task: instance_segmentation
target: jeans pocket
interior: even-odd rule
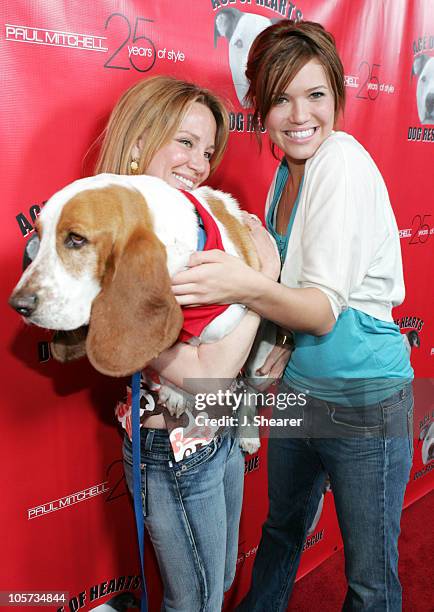
[[[190,475],[197,472],[202,465],[209,462],[216,454],[222,443],[222,436],[217,436],[208,444],[204,446],[199,450],[189,455],[189,456],[175,464],[175,476],[180,477]]]
[[[360,434],[371,434],[380,433],[383,425],[381,410],[379,404],[372,404],[367,406],[349,407],[336,404],[327,404],[331,422],[349,433]]]
[[[403,388],[393,394],[380,402],[383,409],[389,410],[393,410],[403,402],[413,402],[413,389],[411,383],[410,384],[406,384]]]
[[[409,451],[413,456],[413,405],[414,405],[412,385],[408,385],[385,400],[380,402],[382,406],[385,426],[385,438],[402,438],[406,437],[409,441]]]

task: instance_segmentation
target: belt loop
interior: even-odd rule
[[[147,433],[145,440],[144,449],[146,451],[151,451],[155,432],[155,430],[153,429],[149,429],[148,428]]]

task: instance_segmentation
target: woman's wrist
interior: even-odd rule
[[[253,273],[250,283],[246,283],[245,292],[240,302],[246,305],[249,310],[257,312],[257,305],[261,298],[265,294],[277,283],[261,272],[252,271]]]
[[[251,309],[247,307],[247,311],[246,316],[247,317],[255,323],[257,323],[259,324],[261,317],[258,313]]]

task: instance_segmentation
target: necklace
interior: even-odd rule
[[[277,211],[276,222],[276,229],[278,233],[282,235],[286,234],[288,224],[297,195],[295,188],[293,177],[289,174],[280,198]]]

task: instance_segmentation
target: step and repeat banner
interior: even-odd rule
[[[49,332],[26,326],[7,305],[7,298],[20,275],[24,245],[33,234],[34,222],[47,199],[63,185],[92,173],[96,141],[119,94],[137,80],[161,73],[192,80],[219,93],[228,102],[231,132],[229,147],[223,163],[210,182],[215,187],[232,193],[247,210],[262,215],[265,196],[276,164],[265,145],[260,155],[251,127],[252,110],[242,104],[247,85],[242,70],[252,41],[258,32],[277,19],[317,20],[334,33],[344,64],[348,102],[341,127],[355,136],[370,152],[385,178],[399,227],[408,297],[393,316],[412,346],[411,358],[415,371],[414,465],[406,497],[408,505],[434,487],[434,406],[432,376],[434,357],[434,330],[432,288],[434,216],[432,189],[434,141],[434,12],[431,0],[326,0],[101,0],[93,3],[59,0],[2,2],[0,59],[2,82],[2,237],[1,243],[2,373],[2,530],[3,556],[0,591],[12,593],[8,602],[23,605],[21,592],[51,592],[53,610],[93,610],[109,601],[118,609],[134,609],[140,589],[139,566],[132,506],[126,489],[121,460],[121,434],[115,423],[114,405],[124,392],[125,382],[98,375],[85,360],[64,366],[52,360],[48,348]],[[266,437],[258,454],[246,457],[245,489],[236,580],[226,600],[226,610],[232,610],[246,591],[266,511]],[[299,576],[304,575],[341,546],[331,491],[324,492],[322,513],[306,541]],[[146,545],[146,570],[151,611],[159,609],[162,587],[150,544]]]

